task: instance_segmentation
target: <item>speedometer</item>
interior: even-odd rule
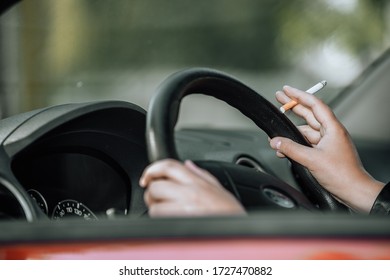
[[[52,219],[57,220],[62,219],[68,217],[78,217],[82,218],[86,220],[97,220],[97,218],[89,208],[83,204],[77,201],[68,199],[69,200],[64,200],[58,203],[53,210]]]

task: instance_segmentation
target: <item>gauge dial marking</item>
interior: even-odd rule
[[[66,200],[60,201],[55,207],[52,214],[52,219],[57,220],[59,220],[68,217],[77,217],[81,218],[85,220],[97,220],[97,217],[95,215],[88,207],[81,203],[75,200],[68,199]]]

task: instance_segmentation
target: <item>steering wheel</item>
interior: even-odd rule
[[[225,102],[238,110],[252,121],[270,137],[280,136],[287,137],[300,144],[310,146],[310,145],[292,122],[271,103],[259,94],[236,79],[224,73],[212,69],[202,68],[194,68],[180,71],[167,78],[159,87],[149,106],[147,117],[146,139],[149,160],[152,162],[168,158],[180,160],[176,148],[174,138],[174,128],[177,122],[181,102],[184,97],[191,94],[203,94],[214,97]],[[253,204],[260,204],[273,205],[278,208],[301,208],[337,211],[347,209],[340,203],[327,191],[321,186],[307,169],[296,162],[290,160],[293,174],[298,181],[302,189],[302,193],[280,180],[268,174],[253,171],[248,168],[229,163],[215,162],[196,162],[201,166],[216,176],[225,187],[234,193],[239,200],[246,206],[253,206]],[[250,189],[258,195],[257,202],[249,201],[240,194],[240,186],[245,186],[246,190]]]

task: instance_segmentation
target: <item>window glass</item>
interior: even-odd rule
[[[117,99],[132,102],[146,109],[156,87],[169,75],[184,68],[195,67],[210,67],[226,72],[236,77],[273,102],[275,91],[287,84],[305,89],[322,80],[327,80],[328,84],[321,96],[327,103],[333,98],[389,46],[390,3],[385,0],[261,0],[163,0],[65,0],[61,1],[41,0],[30,0],[20,2],[0,17],[1,99],[3,117],[9,115],[41,107],[64,103],[96,100]],[[183,125],[207,125],[242,126],[242,120],[223,104],[196,96],[190,98],[184,103]]]

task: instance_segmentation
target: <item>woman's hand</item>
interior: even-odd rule
[[[140,185],[146,188],[144,199],[149,209],[149,216],[188,216],[211,215],[233,215],[244,214],[245,210],[235,197],[222,186],[217,179],[208,172],[198,167],[191,161],[186,161],[184,164],[178,161],[170,159],[166,159],[152,164],[146,168],[140,180]]]
[[[301,132],[312,145],[312,147],[307,147],[299,144],[289,139],[281,137],[276,137],[270,140],[271,147],[276,150],[277,156],[281,157],[285,156],[307,167],[319,183],[337,198],[350,207],[358,211],[369,212],[376,198],[384,184],[375,180],[366,172],[361,163],[354,145],[346,129],[337,119],[329,107],[316,97],[305,92],[288,86],[284,86],[282,91],[276,92],[276,98],[281,104],[285,104],[291,100],[295,100],[299,103],[292,109],[295,114],[305,119],[307,124],[298,127]]]

